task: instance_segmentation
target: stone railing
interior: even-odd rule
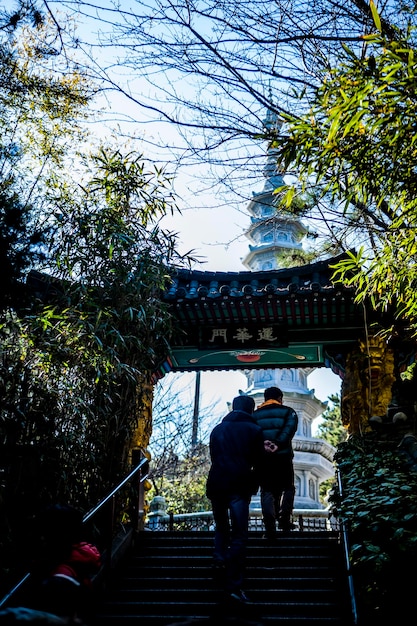
[[[171,531],[175,530],[210,531],[214,530],[214,521],[212,511],[205,511],[193,513],[179,514],[169,513],[166,509],[165,499],[161,496],[156,496],[152,501],[150,505],[150,511],[147,517],[146,526],[146,530],[159,531]],[[339,520],[331,514],[331,511],[322,509],[294,509],[292,519],[295,526],[294,530],[310,532],[319,531],[339,531]],[[264,529],[262,518],[262,513],[260,509],[250,509],[250,520],[249,527],[250,531],[263,531]]]

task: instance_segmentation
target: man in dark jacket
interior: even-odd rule
[[[214,559],[214,568],[225,571],[225,589],[230,598],[245,603],[247,598],[241,587],[244,579],[244,560],[248,535],[249,507],[252,495],[256,493],[259,485],[255,471],[264,454],[264,440],[261,428],[254,422],[252,415],[255,405],[253,398],[243,395],[233,399],[232,410],[213,430],[210,436],[210,448],[211,466],[207,480],[206,493],[211,502],[215,522]]]
[[[264,455],[260,476],[261,496],[261,504],[266,538],[274,540],[276,531],[276,520],[283,531],[289,531],[294,527],[291,521],[295,494],[292,441],[298,426],[298,416],[292,408],[282,404],[283,393],[278,387],[271,387],[264,390],[265,402],[258,407],[253,416],[256,422],[262,429],[266,447],[270,453]]]

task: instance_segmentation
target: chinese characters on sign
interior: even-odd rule
[[[258,324],[254,326],[242,324],[242,326],[213,327],[203,329],[201,337],[200,348],[207,347],[217,347],[228,348],[235,347],[246,348],[252,346],[257,348],[266,346],[273,347],[283,347],[288,346],[285,327],[277,325],[266,325]]]

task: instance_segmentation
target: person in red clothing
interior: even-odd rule
[[[73,545],[67,560],[59,564],[52,572],[50,576],[54,578],[61,578],[67,580],[76,586],[82,585],[86,587],[91,587],[91,576],[99,570],[101,563],[101,556],[97,548],[92,544],[85,542],[80,542]]]
[[[101,564],[101,554],[95,545],[83,540],[82,514],[76,509],[68,505],[55,505],[47,508],[40,517],[38,521],[40,525],[40,542],[38,550],[38,557],[34,570],[35,578],[38,582],[35,590],[33,604],[36,609],[70,619],[72,623],[82,623],[90,611],[92,600],[92,577],[99,571]]]

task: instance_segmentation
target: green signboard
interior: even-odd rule
[[[295,367],[299,366],[308,367],[318,366],[324,364],[322,345],[298,345],[290,347],[255,347],[249,348],[232,348],[228,349],[216,348],[209,349],[187,348],[177,348],[172,351],[172,359],[173,369],[186,370],[211,369],[246,369],[250,367],[262,368],[281,367]]]

